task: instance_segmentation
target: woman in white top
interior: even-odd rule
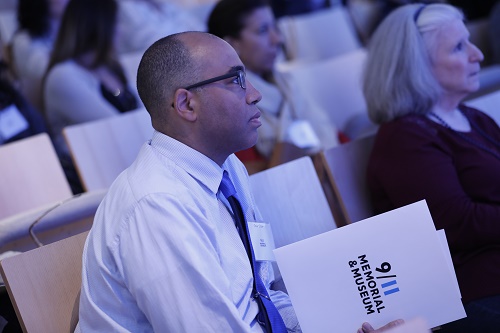
[[[304,153],[313,153],[322,148],[328,148],[338,144],[337,131],[330,121],[326,113],[305,98],[287,82],[277,82],[273,73],[275,61],[282,47],[282,38],[277,30],[275,20],[271,8],[266,1],[258,0],[223,0],[217,3],[209,17],[208,26],[209,32],[224,39],[234,47],[246,68],[249,81],[262,93],[263,97],[258,106],[262,113],[261,117],[262,125],[259,129],[259,139],[256,146],[258,152],[268,159],[273,159],[278,143],[285,142],[304,149]]]
[[[68,4],[61,23],[61,27],[54,47],[44,85],[45,114],[54,136],[56,147],[63,153],[67,153],[62,134],[62,129],[67,126],[112,116],[138,108],[136,92],[129,87],[122,68],[115,55],[113,44],[115,33],[117,6],[115,0],[71,0]]]

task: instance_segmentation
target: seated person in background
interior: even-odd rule
[[[119,34],[117,42],[117,52],[122,53],[138,51],[142,52],[158,39],[171,34],[184,31],[206,31],[205,23],[193,15],[192,15],[183,7],[169,1],[153,0],[118,0],[119,11],[118,12],[118,28]]]
[[[446,325],[438,332],[499,332],[500,322],[500,128],[490,117],[479,111],[461,104],[465,97],[479,88],[480,62],[484,59],[481,51],[469,41],[469,34],[463,22],[464,17],[458,9],[446,4],[415,4],[401,7],[392,12],[379,27],[373,36],[369,48],[364,80],[364,92],[371,120],[380,124],[368,166],[367,179],[376,213],[382,213],[424,199],[428,205],[437,229],[445,229],[466,312],[467,318]]]
[[[251,147],[257,140],[260,112],[256,106],[262,96],[245,77],[245,67],[231,46],[215,36],[201,32],[188,32],[168,36],[154,43],[145,53],[139,65],[137,82],[139,94],[151,117],[155,131],[151,140],[144,144],[135,162],[115,180],[99,208],[84,247],[83,256],[82,286],[79,310],[81,332],[272,332],[294,332],[301,330],[288,297],[284,292],[269,290],[273,277],[272,267],[268,261],[252,261],[251,238],[242,235],[247,228],[245,220],[256,221],[262,220],[251,195],[247,171],[233,153]],[[233,184],[237,193],[226,192]],[[240,235],[234,223],[240,223]],[[257,321],[266,322],[267,330]],[[255,288],[260,289],[260,296],[256,296]],[[366,332],[374,331],[365,324]]]
[[[61,18],[64,12],[68,0],[19,0],[17,12],[19,29],[14,35],[10,46],[12,59],[11,60],[14,71],[21,83],[21,88],[23,93],[33,106],[34,105],[39,111],[43,109],[42,94],[42,80],[48,66],[50,55],[57,33]]]
[[[320,139],[313,142],[306,142],[304,154],[317,152],[322,148],[329,148],[338,144],[337,131],[324,111],[300,95],[299,91],[286,82],[278,84],[273,73],[274,65],[282,46],[282,37],[277,29],[276,24],[271,8],[266,0],[221,0],[214,8],[209,17],[208,26],[209,32],[225,40],[235,49],[246,68],[248,78],[264,96],[258,106],[261,111],[262,125],[259,129],[259,139],[256,145],[256,150],[268,160],[273,160],[273,153],[280,153],[276,148],[278,143],[285,141],[300,147],[302,139],[301,134],[297,135],[296,129],[300,134],[304,131],[312,132],[315,138]],[[288,159],[284,157],[280,160],[285,163]]]
[[[113,42],[115,37],[117,5],[115,0],[71,0],[68,4],[62,20],[58,36],[51,57],[48,71],[45,78],[44,89],[45,114],[54,138],[55,144],[62,154],[67,154],[67,149],[62,134],[63,128],[67,126],[112,116],[135,109],[138,105],[136,93],[129,86],[123,70],[115,55]]]
[[[7,66],[0,57],[0,145],[29,137],[47,131],[43,117],[24,97],[14,86],[9,79],[7,74],[8,70]]]

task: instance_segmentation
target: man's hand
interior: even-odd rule
[[[404,320],[400,319],[393,321],[376,330],[368,323],[363,323],[361,328],[358,329],[357,333],[381,333],[387,331],[387,330],[402,324],[404,323]]]

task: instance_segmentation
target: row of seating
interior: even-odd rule
[[[271,224],[277,248],[360,220],[373,215],[364,177],[367,161],[375,137],[371,135],[322,152],[316,157],[304,157],[249,176],[252,189],[263,218]],[[25,332],[52,332],[67,331],[75,325],[75,306],[81,282],[81,255],[87,231],[91,224],[87,224],[79,234],[68,238],[69,230],[57,236],[65,240],[1,260],[0,270]],[[130,123],[145,119],[145,111],[138,111],[130,114],[78,126],[75,130],[68,128],[70,147],[79,147],[70,143],[86,141],[89,134],[101,139],[90,141],[84,149],[76,148],[72,150],[76,161],[90,161],[94,165],[91,173],[81,173],[85,184],[93,184],[91,178],[106,180],[100,186],[104,192],[115,174],[126,168],[134,154],[151,133],[145,121],[141,130],[129,128]],[[18,156],[44,150],[44,157],[35,157],[36,163],[30,162],[38,170],[42,165],[43,175],[35,177],[51,179],[50,173],[61,173],[60,166],[54,164],[56,160],[55,154],[47,153],[47,145],[51,149],[49,139],[44,133],[35,137],[0,147],[0,155],[4,160],[15,161],[8,153],[15,151]],[[500,113],[497,108],[500,98],[500,91],[467,103],[487,111],[500,123]],[[128,158],[119,158],[103,152],[120,152],[128,149]],[[64,200],[69,196],[67,186],[62,184],[65,194],[55,199]],[[31,145],[32,150],[20,148],[13,150],[12,145]],[[333,195],[330,199],[325,188],[325,182],[331,187]],[[64,220],[55,225],[71,228]],[[92,218],[97,204],[86,214]],[[31,171],[23,170],[24,177],[29,179]],[[14,177],[1,171],[3,177]],[[3,237],[0,241],[13,240]],[[117,131],[118,126],[126,129]],[[84,170],[79,164],[79,172]],[[17,192],[9,192],[12,196]],[[25,223],[24,229],[30,225]],[[42,187],[44,194],[47,189]]]
[[[0,264],[0,270],[15,308],[22,327],[25,332],[66,332],[71,330],[75,323],[75,307],[81,282],[81,255],[87,231],[69,238],[63,236],[64,240],[2,260]],[[336,228],[339,224],[334,218],[311,158],[304,157],[250,176],[251,187],[264,219],[270,222],[274,235],[276,246],[280,247]],[[121,161],[115,161],[110,156],[107,163],[115,165]],[[334,164],[336,156],[325,157]],[[30,140],[45,140],[44,135]],[[121,141],[116,141],[122,146],[128,144]]]
[[[34,137],[0,147],[0,159],[10,162],[2,164],[0,175],[2,186],[0,192],[0,234],[5,236],[0,237],[0,253],[9,249],[5,243],[16,233],[8,232],[14,226],[21,229],[25,226],[15,221],[22,219],[13,215],[24,214],[24,219],[28,221],[41,212],[44,212],[57,202],[68,200],[72,195],[50,140],[45,133]],[[141,145],[150,138],[153,131],[147,112],[143,109],[113,117],[68,127],[63,131],[71,152],[81,180],[87,192],[75,202],[80,202],[96,193],[93,200],[98,200],[122,170],[126,168],[134,159]],[[340,208],[333,212],[339,225],[359,220],[367,217],[368,206],[362,206],[368,202],[366,194],[350,198],[349,190],[364,188],[363,175],[366,164],[367,154],[371,149],[373,135],[369,134],[362,139],[327,150],[320,155],[328,177],[333,193]],[[500,91],[467,102],[467,104],[484,111],[500,124],[500,111],[497,107],[500,100]],[[41,227],[48,224],[40,223]],[[333,208],[337,204],[330,204]]]

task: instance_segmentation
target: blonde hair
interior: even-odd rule
[[[368,109],[368,113],[372,121],[381,124],[410,113],[419,114],[426,114],[437,101],[441,92],[441,88],[432,71],[431,62],[431,56],[435,46],[437,32],[442,25],[451,20],[464,20],[463,14],[455,7],[445,4],[432,4],[428,5],[416,4],[401,6],[389,14],[387,18],[382,22],[373,35],[368,48],[368,57],[365,66],[363,81],[363,89]]]

